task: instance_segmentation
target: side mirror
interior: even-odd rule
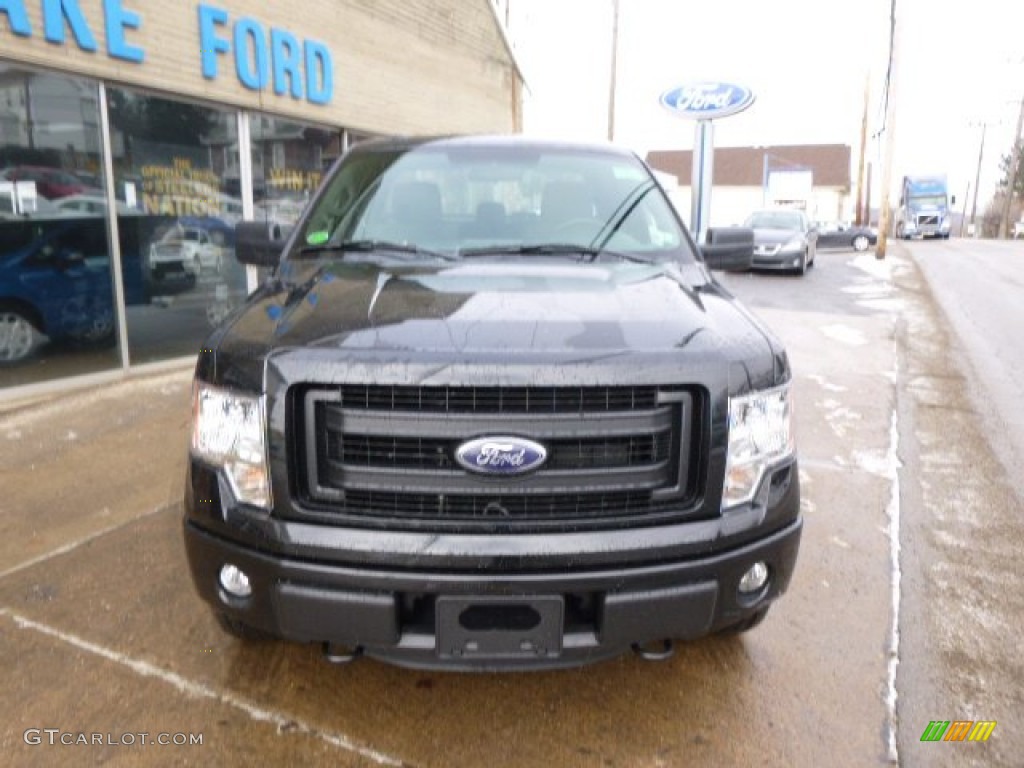
[[[275,267],[279,262],[282,248],[286,239],[287,232],[276,222],[258,221],[242,221],[237,224],[235,230],[235,253],[237,260],[241,263],[256,266]]]
[[[728,271],[747,271],[752,268],[754,245],[754,229],[739,227],[729,227],[727,228],[712,228],[707,231],[707,243],[700,248],[704,261],[710,269]]]
[[[70,249],[63,249],[57,254],[56,265],[59,270],[66,270],[85,265],[85,257],[82,251]]]

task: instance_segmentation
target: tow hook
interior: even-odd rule
[[[323,656],[326,661],[330,663],[339,665],[348,664],[358,659],[362,654],[363,650],[361,646],[350,648],[346,646],[336,646],[329,642],[323,642]]]
[[[661,641],[661,648],[652,648],[647,645],[633,644],[632,649],[637,656],[646,661],[664,661],[670,658],[674,655],[674,644],[672,638],[667,638]]]

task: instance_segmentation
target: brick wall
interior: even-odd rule
[[[300,40],[307,38],[321,42],[330,50],[333,61],[333,97],[324,106],[274,93],[272,86],[256,92],[242,85],[236,73],[234,51],[217,56],[218,74],[213,80],[202,77],[198,0],[121,0],[122,8],[140,15],[139,29],[124,29],[125,42],[144,51],[145,61],[137,63],[109,56],[102,0],[76,0],[98,49],[94,53],[81,50],[67,22],[63,21],[64,44],[49,43],[44,37],[43,4],[36,0],[23,0],[31,33],[28,37],[12,33],[11,16],[0,12],[0,59],[99,78],[191,99],[206,100],[374,133],[413,134],[514,131],[520,129],[520,81],[486,0],[211,0],[206,2],[228,13],[228,22],[217,33],[234,44],[232,29],[237,20],[246,16],[258,21],[267,36],[271,27],[283,28]]]

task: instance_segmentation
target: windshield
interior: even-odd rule
[[[603,151],[514,142],[456,143],[442,141],[404,148],[360,146],[345,159],[304,223],[292,255],[324,251],[347,244],[398,246],[454,258],[503,258],[510,255],[587,253],[595,257],[607,252],[656,259],[694,260],[693,252],[669,203],[644,165],[636,157]]]
[[[946,206],[946,199],[945,195],[912,195],[907,202],[913,207],[931,207],[942,208]]]
[[[748,217],[744,226],[755,229],[769,229],[803,231],[803,219],[799,213],[783,211],[766,211],[755,213]]]

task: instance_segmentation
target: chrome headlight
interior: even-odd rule
[[[804,247],[804,242],[803,238],[799,236],[795,236],[786,242],[781,248],[782,251],[789,252],[801,251]]]
[[[191,447],[192,455],[224,470],[234,495],[239,501],[266,509],[271,507],[269,474],[265,436],[264,398],[260,396],[243,395],[196,381],[193,386],[193,413]]]
[[[723,509],[751,501],[756,493],[762,479],[769,468],[790,457],[795,453],[795,442],[792,427],[792,412],[790,385],[729,399],[729,441],[722,504]]]

